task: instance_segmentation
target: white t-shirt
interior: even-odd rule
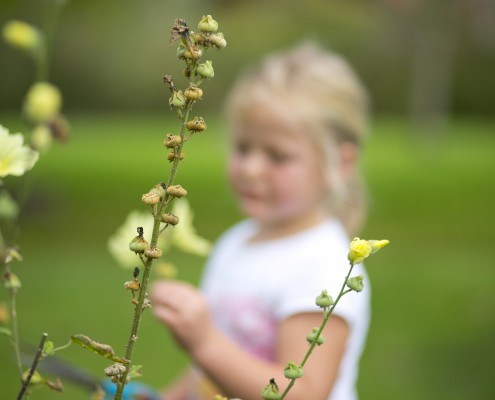
[[[213,318],[218,328],[252,354],[272,362],[275,358],[277,326],[281,320],[298,313],[307,312],[322,312],[314,301],[324,288],[335,299],[341,288],[349,267],[347,259],[349,240],[338,220],[328,220],[302,232],[281,239],[252,243],[248,241],[257,230],[256,222],[247,220],[236,225],[225,233],[217,243],[207,265],[202,285]],[[352,276],[363,274],[365,278],[365,288],[361,293],[351,292],[342,297],[335,309],[334,314],[344,318],[350,327],[350,334],[338,376],[329,399],[334,400],[355,400],[357,396],[355,390],[359,361],[367,333],[370,316],[370,288],[364,269],[361,264],[354,267]]]

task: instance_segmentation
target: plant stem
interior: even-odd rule
[[[27,377],[26,378],[23,383],[23,385],[17,397],[17,400],[21,400],[25,393],[33,375],[36,370],[38,363],[40,360],[43,353],[43,351],[44,345],[48,335],[47,333],[43,333],[40,342],[34,359]]]
[[[352,271],[354,265],[351,263],[349,270],[339,293],[333,304],[328,311],[324,314],[324,318],[316,335],[304,357],[300,365],[300,368],[304,366],[309,358],[315,347],[319,338],[320,337],[325,326],[342,296],[353,290],[350,289],[346,290],[346,285]],[[295,383],[296,379],[292,379],[282,394],[279,400],[283,400],[286,396]]]
[[[20,375],[21,381],[22,381],[23,372],[20,351],[18,323],[17,315],[16,302],[16,298],[17,288],[11,288],[9,292],[10,292],[10,303],[12,323],[12,344],[14,348],[16,360],[17,367]]]

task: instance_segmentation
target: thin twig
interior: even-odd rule
[[[25,380],[24,380],[22,388],[17,397],[17,400],[21,400],[23,397],[32,378],[43,353],[43,351],[44,345],[48,335],[47,333],[43,333],[40,342],[34,359],[29,372]]]

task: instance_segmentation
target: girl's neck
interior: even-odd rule
[[[261,242],[278,239],[293,235],[308,229],[319,224],[330,217],[326,211],[317,209],[307,215],[302,216],[291,220],[271,224],[263,223],[258,221],[259,227],[257,231],[248,241],[252,243]]]

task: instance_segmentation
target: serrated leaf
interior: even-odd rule
[[[103,356],[116,362],[119,362],[125,365],[129,365],[129,362],[123,358],[119,357],[115,355],[114,351],[110,345],[104,344],[94,340],[85,335],[81,334],[71,335],[72,342],[79,345],[84,348],[89,350],[95,353]]]
[[[11,337],[12,335],[12,331],[9,329],[4,327],[0,327],[0,334],[4,334],[3,335]]]

